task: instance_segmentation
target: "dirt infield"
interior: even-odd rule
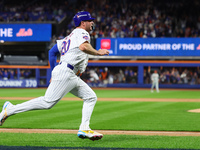
[[[103,134],[108,135],[114,134],[135,135],[151,135],[170,136],[200,136],[200,132],[193,132],[169,131],[132,131],[106,130],[96,130]],[[139,101],[158,102],[200,102],[200,99],[162,99],[138,98],[98,98],[98,101]],[[75,134],[79,131],[77,130],[73,130],[55,129],[16,129],[0,128],[0,132],[4,132],[21,133],[54,133],[71,134],[69,133]],[[5,100],[29,100],[35,98],[33,97],[0,97],[0,99]],[[81,101],[81,99],[75,97],[73,98],[64,98],[61,100],[70,100]],[[190,112],[194,112],[199,113],[200,111],[199,112],[200,109],[195,110],[187,110]]]
[[[169,136],[200,136],[200,132],[189,132],[167,131],[131,131],[107,130],[96,130],[96,131],[101,133],[105,135],[146,135],[151,136],[149,135]],[[73,130],[55,129],[16,129],[0,128],[0,132],[18,133],[52,133],[69,134],[77,134],[78,130]]]

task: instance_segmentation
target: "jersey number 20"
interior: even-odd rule
[[[62,46],[62,54],[61,52],[62,57],[69,49],[69,45],[70,47],[71,40],[70,39],[67,41],[63,41]]]

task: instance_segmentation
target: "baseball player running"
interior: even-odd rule
[[[32,110],[50,109],[58,102],[69,92],[82,99],[83,99],[82,119],[77,136],[80,138],[87,138],[93,140],[97,140],[102,139],[103,135],[90,129],[89,124],[90,124],[90,120],[97,98],[96,94],[94,92],[79,76],[82,72],[84,72],[88,63],[88,54],[101,56],[109,54],[109,51],[105,49],[101,49],[97,50],[92,47],[90,43],[90,37],[89,32],[92,31],[94,23],[93,20],[96,18],[92,18],[89,12],[81,11],[76,14],[73,19],[76,27],[69,35],[62,40],[58,40],[56,46],[55,44],[49,52],[51,69],[53,69],[52,73],[51,82],[46,91],[45,95],[25,102],[20,104],[14,105],[9,102],[5,102],[3,106],[2,112],[0,114],[0,125],[2,125],[8,117],[15,114]],[[56,61],[56,54],[61,53],[60,61],[58,65],[55,65]]]

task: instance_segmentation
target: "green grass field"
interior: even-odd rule
[[[200,108],[200,102],[145,102],[137,101],[139,102],[129,101],[98,101],[96,105],[91,119],[91,123],[90,127],[95,130],[133,130],[166,131],[200,131],[200,113],[189,113],[187,110]],[[32,134],[24,133],[0,133],[0,145],[9,146],[34,146],[57,147],[101,147],[124,148],[165,148],[188,149],[200,149],[200,136],[191,137],[193,136],[150,136],[128,135],[104,135],[103,140],[96,141],[84,140],[80,139],[74,134],[58,134],[36,133]],[[9,117],[1,128],[17,128],[66,129],[74,129],[78,130],[81,120],[81,115],[82,101],[61,101],[49,110],[41,110],[26,112]],[[94,89],[94,90],[99,98],[162,98],[193,99],[200,99],[200,90],[191,91],[193,90],[163,90],[159,93],[151,93],[150,90],[122,89],[117,89],[113,90],[107,89]],[[6,100],[2,97],[38,97],[44,95],[46,89],[0,89],[0,105],[1,107]],[[25,102],[20,100],[9,100],[14,104]],[[72,94],[68,94],[64,97],[74,97]]]
[[[161,91],[158,95],[155,91],[155,93],[151,93],[150,90],[134,89],[113,89],[115,90],[109,89],[110,90],[103,88],[106,90],[98,89],[94,89],[95,92],[99,98],[167,98],[190,99],[200,99],[200,90],[161,90]],[[36,97],[43,96],[45,93],[46,89],[40,88],[36,89],[0,89],[0,97]],[[69,93],[64,97],[75,97],[70,93]]]

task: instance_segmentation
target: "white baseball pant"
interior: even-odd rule
[[[79,128],[79,130],[91,130],[89,126],[90,122],[91,114],[92,116],[93,109],[97,100],[97,97],[93,90],[79,77],[75,75],[75,73],[71,69],[67,67],[67,63],[63,63],[61,64],[56,66],[52,72],[52,80],[49,86],[46,91],[45,96],[39,97],[25,102],[20,104],[14,105],[9,109],[7,109],[7,114],[8,116],[23,112],[29,111],[32,110],[49,109],[51,108],[58,102],[69,92],[78,97],[82,99],[83,99],[82,118],[81,124]]]

